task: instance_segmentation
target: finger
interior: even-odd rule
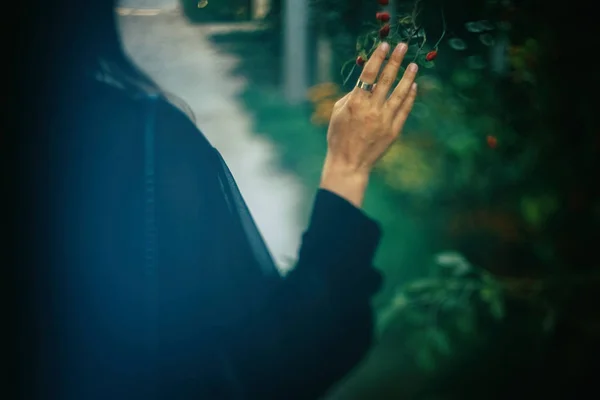
[[[408,46],[404,43],[400,43],[393,51],[387,64],[384,68],[378,80],[378,88],[373,90],[373,100],[379,104],[383,104],[387,98],[392,85],[396,80],[397,76]]]
[[[363,82],[369,84],[375,83],[377,76],[386,57],[388,53],[389,49],[389,44],[386,42],[382,42],[377,49],[366,63],[361,74],[359,79]],[[365,90],[358,87],[355,87],[353,91],[356,95],[363,95],[370,92]]]
[[[392,128],[395,133],[400,133],[413,107],[414,103],[417,93],[417,84],[413,82],[410,87],[406,96],[402,104],[394,117]]]
[[[387,102],[388,107],[394,115],[399,109],[402,105],[410,91],[412,85],[415,79],[418,67],[415,63],[411,63],[407,68],[402,78],[394,90]]]

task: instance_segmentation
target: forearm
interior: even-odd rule
[[[320,191],[317,196],[309,228],[304,236],[297,266],[272,294],[265,307],[243,326],[231,330],[245,338],[233,345],[242,347],[232,354],[243,357],[235,363],[241,368],[240,377],[245,380],[243,385],[252,389],[251,398],[313,399],[318,397],[359,362],[369,348],[372,331],[372,314],[370,299],[380,285],[381,277],[372,266],[372,259],[379,240],[380,233],[376,223],[346,201],[327,191]],[[277,392],[264,393],[266,389]]]

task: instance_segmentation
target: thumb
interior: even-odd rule
[[[348,93],[338,100],[336,105],[339,107],[341,107],[345,105],[348,99],[351,92]]]

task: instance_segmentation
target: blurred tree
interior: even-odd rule
[[[503,398],[520,386],[539,397],[570,398],[576,385],[592,384],[587,378],[594,361],[592,353],[599,354],[600,316],[595,306],[600,298],[600,268],[595,244],[600,226],[600,139],[594,122],[595,94],[599,88],[597,73],[573,77],[574,55],[589,54],[590,26],[576,25],[577,39],[557,27],[565,25],[565,19],[578,21],[577,14],[585,10],[585,4],[571,4],[568,12],[540,1],[476,0],[422,1],[421,25],[430,36],[440,36],[434,10],[444,7],[447,33],[438,50],[434,68],[421,70],[419,81],[420,95],[402,138],[383,159],[378,172],[399,210],[408,210],[434,233],[430,238],[439,250],[453,249],[482,270],[502,288],[506,319],[478,327],[475,334],[489,339],[487,347],[462,351],[478,353],[478,358],[456,366],[453,356],[441,363],[427,381],[434,393],[421,393],[426,398]],[[319,0],[320,8],[331,11],[340,6],[338,17],[324,14],[332,23],[332,31],[339,29],[359,37],[374,27],[355,30],[357,25],[340,17],[343,13],[376,5],[377,1],[345,2],[345,6],[334,0]],[[337,93],[311,97],[316,104],[313,123],[326,124],[332,103],[349,89],[338,88]],[[432,363],[425,343],[412,344],[397,355],[412,354],[426,366]],[[421,329],[408,324],[395,338],[402,344],[411,334],[427,338]],[[427,308],[396,308],[396,318],[412,318],[406,313],[429,314]],[[416,1],[398,1],[396,5],[400,23]],[[510,365],[511,371],[496,371],[494,376],[481,371],[498,362]],[[348,63],[362,53],[351,45],[347,47]],[[374,11],[357,15],[367,22],[375,19]],[[427,298],[438,296],[432,287],[422,293]],[[450,302],[455,298],[448,292],[438,297]],[[461,320],[467,311],[459,311],[451,320]],[[382,374],[376,361],[372,368]],[[479,384],[465,383],[476,378]],[[442,284],[452,286],[451,279]]]
[[[445,30],[434,60],[420,59],[419,97],[401,140],[384,157],[373,180],[366,207],[382,223],[386,233],[375,264],[383,269],[389,286],[382,297],[389,305],[381,315],[380,325],[386,328],[375,354],[345,387],[343,399],[404,397],[429,399],[532,397],[565,399],[583,397],[578,391],[590,389],[588,377],[599,349],[600,319],[596,308],[599,298],[599,272],[595,243],[600,222],[599,175],[600,138],[593,120],[599,86],[597,76],[590,65],[595,23],[567,28],[567,22],[580,22],[576,14],[590,12],[582,1],[555,8],[539,0],[421,0],[420,24],[428,38],[422,54],[430,51]],[[312,0],[312,21],[331,36],[337,59],[335,81],[315,86],[307,95],[314,104],[312,122],[320,128],[310,129],[300,107],[285,108],[280,97],[256,93],[246,104],[270,103],[259,111],[260,130],[276,140],[288,165],[315,185],[325,149],[324,135],[334,102],[351,88],[342,84],[345,76],[337,75],[345,61],[354,66],[361,50],[356,47],[357,38],[378,33],[382,23],[374,18],[381,9],[377,0]],[[416,1],[397,1],[391,30],[412,14]],[[243,69],[256,68],[261,54]],[[436,267],[429,268],[425,260],[435,259]],[[261,37],[260,50],[271,45]],[[440,23],[440,10],[444,10],[445,24]],[[461,256],[450,257],[448,249]]]

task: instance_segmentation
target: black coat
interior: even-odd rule
[[[47,171],[38,172],[39,188],[45,188],[44,209],[38,211],[38,218],[45,219],[38,239],[45,242],[44,262],[47,267],[38,287],[37,306],[41,317],[36,327],[45,334],[39,351],[41,370],[38,381],[41,393],[60,392],[59,398],[80,400],[152,398],[185,399],[316,399],[346,374],[365,356],[371,343],[373,326],[370,299],[380,285],[380,275],[370,266],[381,234],[376,224],[344,199],[321,189],[316,195],[311,220],[305,233],[295,268],[283,279],[278,273],[243,203],[235,201],[239,193],[218,153],[185,115],[166,101],[127,97],[119,90],[98,82],[89,96],[80,97],[77,114],[55,114],[37,160],[47,160]],[[153,136],[152,177],[148,177],[146,133]],[[152,227],[148,226],[149,212],[152,216]]]

